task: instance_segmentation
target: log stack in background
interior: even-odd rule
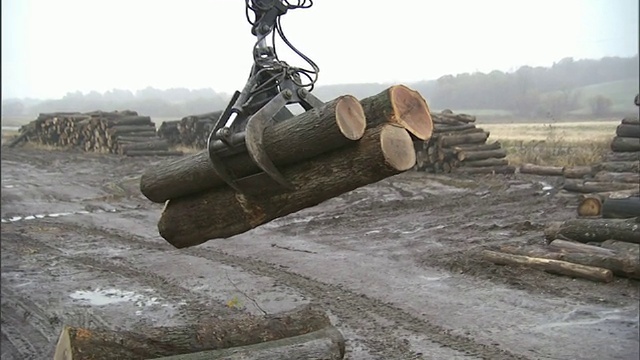
[[[455,114],[448,109],[440,113],[430,113],[434,123],[433,137],[427,141],[414,141],[417,158],[417,170],[422,171],[451,173],[452,172],[468,174],[511,174],[515,172],[515,167],[510,165],[506,157],[507,153],[497,141],[487,142],[490,133],[475,125],[476,117],[465,114]]]
[[[74,112],[56,113],[41,113],[37,119],[22,127],[19,136],[7,145],[12,147],[22,142],[28,142],[45,145],[78,149],[89,152],[109,153],[130,156],[178,155],[180,153],[169,150],[169,143],[156,135],[155,125],[149,116],[141,116],[135,111],[126,110],[112,112],[96,111],[85,113]]]
[[[158,136],[162,139],[166,140],[171,146],[176,146],[180,145],[197,149],[205,149],[209,135],[219,117],[223,111],[218,111],[203,114],[186,116],[180,120],[168,121],[163,122],[158,129]]]

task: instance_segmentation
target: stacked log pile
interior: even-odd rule
[[[432,136],[433,124],[427,102],[418,92],[402,85],[395,85],[376,95],[360,100],[350,95],[341,96],[326,103],[322,106],[268,126],[263,130],[261,142],[249,141],[247,132],[242,140],[255,151],[262,149],[263,153],[252,158],[248,152],[234,153],[223,155],[225,148],[221,147],[217,167],[211,160],[208,148],[178,160],[156,164],[142,175],[140,184],[141,192],[151,201],[165,204],[158,225],[159,234],[176,248],[196,246],[212,239],[227,238],[250,230],[275,219],[318,204],[331,198],[413,168],[416,160],[412,137],[425,141]],[[280,177],[269,175],[258,167],[256,158],[269,161],[280,173]]]
[[[180,120],[168,121],[163,122],[158,129],[158,136],[166,141],[173,146],[180,145],[197,149],[205,149],[209,135],[219,117],[223,111],[218,111],[203,114],[186,116]]]
[[[74,112],[56,113],[40,113],[37,119],[20,128],[20,135],[7,145],[11,147],[23,142],[28,142],[52,146],[78,149],[89,152],[109,153],[130,156],[177,155],[175,151],[170,151],[168,142],[157,137],[155,126],[150,117],[138,115],[135,111],[126,110],[112,112],[96,111],[85,113]]]
[[[515,172],[515,167],[510,165],[506,157],[507,153],[497,141],[487,142],[490,133],[475,125],[476,117],[465,114],[455,114],[448,109],[438,114],[432,112],[431,116],[434,124],[433,136],[427,141],[414,141],[416,152],[417,162],[416,167],[418,171],[442,172],[447,173],[454,172],[468,174],[511,174]]]

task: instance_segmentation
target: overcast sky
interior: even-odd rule
[[[466,72],[499,70],[512,71],[523,65],[548,66],[564,57],[595,58],[606,56],[632,56],[638,53],[638,0],[316,0],[311,8],[290,11],[282,17],[283,29],[289,40],[321,67],[318,85],[360,82],[404,82],[435,79],[443,75]],[[136,90],[150,86],[162,89],[174,87],[211,88],[221,92],[231,92],[244,86],[252,62],[251,49],[255,39],[245,18],[243,0],[2,0],[2,97],[59,98],[72,91],[106,91],[114,88]],[[279,57],[293,65],[302,65],[298,58],[280,46]]]

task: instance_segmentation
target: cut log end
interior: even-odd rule
[[[394,111],[397,117],[396,122],[406,127],[404,128],[419,139],[423,140],[427,140],[431,138],[433,131],[433,122],[431,118],[429,107],[426,101],[419,92],[402,85],[398,85],[390,88],[390,97]]]
[[[405,171],[410,169],[416,164],[416,155],[411,137],[404,128],[396,126],[385,126],[382,130],[380,136],[381,149],[387,164],[399,171]]]
[[[578,206],[577,211],[579,216],[586,217],[600,216],[602,209],[602,202],[600,198],[595,196],[589,196],[583,198]]]
[[[364,111],[359,101],[354,97],[350,95],[345,95],[339,99],[335,109],[336,118],[336,122],[341,133],[347,138],[351,140],[359,140],[364,134],[366,127],[366,120]]]

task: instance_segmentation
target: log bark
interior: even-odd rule
[[[640,184],[640,174],[633,172],[610,172],[602,171],[597,173],[593,176],[594,181],[603,182],[616,182],[625,183]]]
[[[153,139],[148,141],[123,145],[121,147],[122,152],[125,153],[129,151],[142,150],[152,151],[155,150],[168,150],[169,145],[167,141],[162,139]]]
[[[621,124],[617,126],[616,130],[616,134],[618,137],[639,138],[640,138],[640,125],[622,124]]]
[[[107,129],[107,133],[112,136],[128,133],[133,133],[147,131],[145,132],[156,131],[154,123],[148,125],[119,125],[111,127]]]
[[[621,241],[633,243],[640,243],[640,223],[637,217],[633,219],[572,219],[561,222],[552,222],[544,229],[545,239],[549,242],[556,239],[563,238],[585,243],[592,242],[600,242],[611,239]]]
[[[499,265],[517,265],[530,267],[548,272],[567,276],[583,278],[589,280],[607,283],[613,281],[613,274],[611,270],[598,267],[587,266],[559,260],[532,257],[520,255],[515,255],[487,250],[481,251],[484,259]]]
[[[603,218],[616,218],[620,219],[629,218],[640,217],[640,196],[631,196],[626,198],[609,198],[605,199],[602,205],[602,209],[601,214]]]
[[[503,174],[501,175],[514,174],[517,167],[510,165],[505,166],[498,166],[476,167],[461,167],[456,170],[456,172],[469,175],[476,174]]]
[[[601,246],[614,251],[625,256],[629,256],[637,259],[640,255],[640,244],[636,244],[614,240],[606,240],[601,243]]]
[[[597,195],[603,199],[610,198],[626,198],[632,196],[640,196],[640,190],[638,189],[632,189],[628,190],[620,190],[616,191],[602,192],[592,193],[593,195]]]
[[[581,199],[579,204],[577,208],[577,212],[579,216],[584,217],[593,217],[600,216],[602,212],[602,199],[598,196],[586,196]]]
[[[640,168],[640,163],[637,161],[619,161],[615,162],[604,162],[594,165],[593,168],[596,173],[601,171],[612,172],[633,172],[638,173]]]
[[[563,175],[565,178],[576,179],[581,179],[593,174],[593,170],[591,166],[574,166],[570,167],[565,167],[563,171]]]
[[[494,141],[494,142],[482,144],[461,144],[453,147],[454,152],[471,151],[478,151],[497,150],[502,148],[500,141]]]
[[[616,191],[625,190],[631,190],[639,188],[636,184],[625,183],[607,182],[587,181],[568,179],[564,179],[563,189],[570,191],[582,193],[599,193]]]
[[[564,167],[554,166],[544,166],[533,164],[522,164],[519,169],[520,173],[526,174],[530,174],[546,176],[563,176],[564,172]]]
[[[617,152],[636,152],[640,151],[640,139],[632,137],[623,137],[617,136],[613,138],[610,146],[612,151]]]
[[[344,358],[345,350],[345,340],[341,332],[334,327],[327,327],[327,328],[310,333],[293,337],[245,346],[187,354],[158,358],[155,360],[202,360],[217,359],[240,360],[248,359],[255,360],[290,359],[340,360]]]
[[[185,154],[181,151],[169,150],[128,150],[122,154],[130,157],[145,156],[160,156],[164,157],[169,156],[182,156]]]
[[[621,161],[625,162],[632,161],[636,162],[640,161],[640,152],[610,152],[605,155],[604,160],[607,162],[617,162]]]
[[[455,135],[445,135],[438,138],[438,143],[440,147],[450,147],[463,144],[480,144],[485,142],[489,136],[489,132],[483,131],[484,132],[471,133],[467,134]]]
[[[54,360],[78,360],[101,359],[105,360],[128,359],[149,359],[212,350],[244,346],[307,334],[323,329],[331,325],[330,321],[324,311],[308,305],[296,308],[289,312],[261,317],[247,316],[225,320],[201,320],[200,324],[181,327],[159,327],[146,329],[142,332],[116,331],[105,329],[90,329],[65,326],[60,335],[54,356]]]
[[[318,155],[344,146],[361,138],[365,131],[366,121],[363,109],[357,99],[347,94],[326,103],[321,109],[308,111],[289,119],[265,128],[263,141],[265,150],[277,167],[282,167],[296,162],[303,161]],[[227,184],[216,173],[209,159],[208,149],[179,159],[157,164],[150,168],[142,175],[140,186],[142,193],[151,201],[162,203],[167,200],[200,192]],[[237,177],[244,177],[261,171],[246,153],[241,153],[224,160],[230,172]]]
[[[472,161],[488,159],[494,158],[495,159],[505,158],[507,154],[505,149],[499,148],[501,149],[492,150],[474,151],[464,150],[457,152],[456,156],[459,161]]]
[[[456,125],[442,125],[436,126],[434,123],[434,128],[433,133],[441,133],[456,132],[475,128],[475,125],[470,123],[464,123],[466,124]]]
[[[500,167],[509,165],[507,158],[489,158],[485,159],[470,161],[465,160],[465,161],[461,163],[461,166],[466,167]]]
[[[621,120],[621,124],[634,125],[640,125],[640,121],[638,117],[626,117]]]
[[[294,191],[280,194],[251,198],[237,194],[228,187],[213,189],[201,194],[197,194],[171,200],[167,202],[158,224],[160,235],[177,249],[197,245],[212,239],[229,237],[249,230],[277,218],[318,204],[326,200],[363,186],[410,169],[416,164],[415,151],[411,137],[405,129],[391,124],[384,124],[376,128],[367,130],[362,139],[355,144],[283,169],[283,174],[295,187]]]
[[[395,85],[373,96],[359,100],[362,105],[367,123],[367,129],[375,128],[383,123],[392,123],[397,124],[406,129],[411,135],[420,140],[426,141],[432,137],[434,124],[427,101],[422,96],[420,93],[403,85]]]
[[[610,249],[604,248],[597,246],[580,243],[578,242],[568,241],[560,239],[557,239],[550,242],[548,246],[553,249],[566,252],[579,252],[593,254],[605,255],[612,256],[616,254],[616,252]]]

